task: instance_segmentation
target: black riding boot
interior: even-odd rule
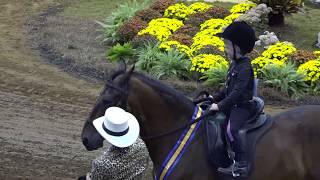
[[[237,176],[246,177],[248,176],[248,165],[245,150],[242,142],[239,138],[238,141],[238,143],[233,143],[233,145],[232,146],[235,152],[234,164],[233,162],[229,167],[225,168],[218,168],[218,171],[226,174],[231,175],[234,177],[239,177]]]

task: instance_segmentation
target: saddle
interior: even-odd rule
[[[213,116],[207,116],[209,117],[203,121],[203,126],[205,133],[204,139],[208,154],[208,158],[212,165],[216,167],[226,167],[231,164],[230,153],[228,153],[228,147],[225,134],[222,125],[226,118],[224,114],[220,112],[216,112]],[[271,127],[274,121],[267,115],[263,112],[264,106],[263,100],[257,97],[254,97],[253,100],[255,107],[254,113],[252,113],[251,118],[246,121],[246,124],[239,130],[240,138],[244,145],[246,150],[248,159],[247,159],[249,171],[249,175],[252,172],[254,164],[254,157],[256,144]],[[199,105],[203,108],[206,108],[206,106],[202,104]]]

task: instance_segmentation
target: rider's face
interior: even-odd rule
[[[240,48],[235,44],[231,43],[233,42],[227,39],[223,39],[225,45],[225,49],[226,57],[231,61],[233,58],[234,60],[234,57],[238,58],[242,56],[240,52]],[[234,53],[236,53],[235,57],[234,54]],[[235,47],[235,51],[234,49]]]
[[[229,60],[233,59],[234,55],[233,45],[231,41],[227,39],[223,39],[225,47],[225,51],[226,55]]]

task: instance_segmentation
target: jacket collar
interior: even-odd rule
[[[231,61],[236,65],[245,63],[249,61],[249,58],[245,56],[240,57],[239,59]]]

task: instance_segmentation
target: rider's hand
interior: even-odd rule
[[[219,111],[219,108],[217,104],[215,103],[214,103],[210,106],[209,110],[212,111]]]

